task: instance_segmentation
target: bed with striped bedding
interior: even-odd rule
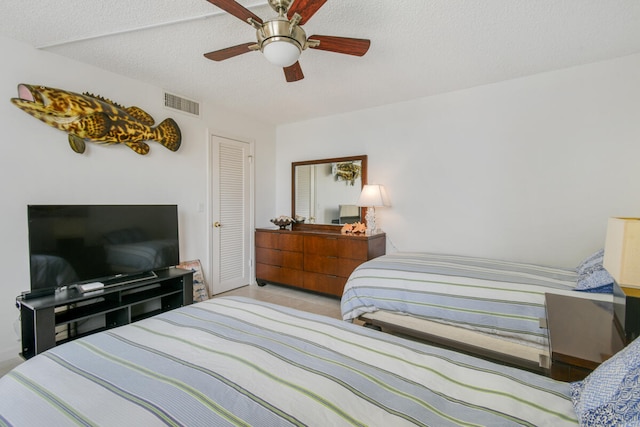
[[[184,307],[128,325],[91,335],[59,346],[28,360],[0,379],[0,425],[31,426],[40,425],[55,426],[78,425],[123,426],[181,425],[190,426],[270,426],[293,425],[330,426],[353,425],[390,426],[414,425],[461,426],[502,425],[569,426],[577,423],[570,396],[570,385],[542,376],[360,327],[346,322],[244,298],[222,297]]]
[[[536,349],[548,353],[548,340],[547,329],[541,327],[541,319],[545,319],[545,293],[557,293],[611,301],[611,295],[574,292],[578,275],[574,270],[474,257],[413,252],[398,252],[373,259],[357,267],[346,283],[341,302],[342,315],[345,320],[352,320],[368,313],[380,312],[400,314],[394,318],[410,317],[450,325]]]

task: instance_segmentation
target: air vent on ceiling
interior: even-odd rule
[[[191,100],[172,94],[165,92],[164,97],[164,105],[165,107],[180,111],[197,116],[201,115],[200,114],[200,106],[198,102]]]

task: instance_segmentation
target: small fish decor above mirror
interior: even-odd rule
[[[11,102],[20,109],[49,125],[68,133],[69,144],[75,153],[84,153],[86,147],[85,140],[101,144],[125,144],[138,154],[146,155],[151,148],[144,141],[155,140],[173,152],[177,151],[181,144],[181,132],[176,122],[169,117],[156,127],[152,127],[155,123],[154,119],[142,109],[133,106],[126,108],[102,97],[87,93],[79,94],[49,87],[24,84],[18,84],[18,98],[12,98]]]
[[[334,176],[336,181],[346,181],[349,185],[354,185],[355,181],[360,177],[361,171],[361,164],[351,161],[346,162],[334,163],[332,165],[332,173]]]

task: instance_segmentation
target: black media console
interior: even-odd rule
[[[116,286],[111,286],[95,291],[82,293],[73,286],[52,295],[33,297],[20,296],[16,298],[16,305],[20,311],[21,323],[22,349],[21,356],[28,359],[55,346],[71,340],[103,330],[123,325],[172,309],[193,303],[193,272],[176,268],[155,271],[156,277]]]

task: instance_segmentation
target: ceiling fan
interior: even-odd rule
[[[257,31],[257,43],[246,43],[203,54],[206,58],[216,61],[222,61],[252,51],[261,51],[268,61],[283,68],[287,82],[294,82],[304,78],[298,59],[303,50],[310,48],[351,55],[362,56],[368,51],[371,40],[331,36],[315,35],[308,37],[301,26],[313,16],[327,0],[268,0],[269,4],[279,16],[265,21],[234,0],[207,0],[211,3],[232,15],[252,25]]]

